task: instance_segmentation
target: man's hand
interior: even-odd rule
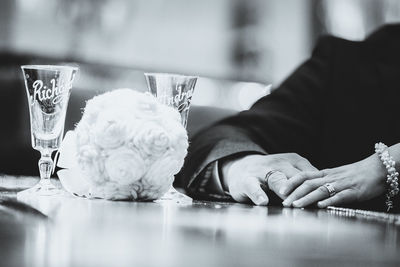
[[[288,184],[288,179],[301,172],[308,171],[317,171],[317,169],[311,165],[308,160],[294,153],[286,153],[284,154],[262,155],[248,155],[230,160],[222,161],[222,179],[224,188],[228,190],[234,200],[241,202],[247,202],[250,200],[257,205],[267,205],[269,201],[268,196],[261,187],[261,183],[265,185],[283,199],[287,197],[282,193],[282,189],[286,188]],[[269,171],[271,175],[265,177]]]

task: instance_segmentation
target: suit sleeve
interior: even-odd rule
[[[209,165],[217,160],[240,153],[257,153],[261,154],[274,153],[296,152],[306,158],[318,152],[320,134],[323,122],[322,121],[324,109],[324,94],[329,86],[330,60],[332,54],[333,38],[328,36],[320,39],[310,59],[305,62],[276,89],[271,94],[260,99],[248,110],[223,120],[198,133],[191,142],[185,164],[178,177],[188,193],[194,196],[198,196],[199,188],[204,192],[203,172]]]

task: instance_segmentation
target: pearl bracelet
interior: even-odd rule
[[[393,202],[392,198],[398,194],[399,192],[398,178],[399,174],[396,170],[395,167],[395,162],[391,156],[389,155],[388,148],[384,143],[380,142],[375,144],[375,151],[378,155],[386,169],[388,173],[386,177],[387,177],[386,182],[388,186],[388,190],[386,194],[386,201],[387,211],[388,211],[393,208]]]

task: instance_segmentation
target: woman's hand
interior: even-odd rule
[[[283,205],[287,207],[291,206],[296,207],[305,207],[312,204],[317,203],[319,208],[326,208],[327,206],[367,200],[385,193],[386,174],[386,170],[377,154],[375,154],[363,160],[352,164],[335,168],[322,170],[322,171],[307,173],[301,173],[289,180],[288,185],[284,193],[289,196],[283,201]],[[323,185],[330,183],[335,190],[336,194],[330,197],[328,188]]]
[[[284,195],[280,192],[283,187],[287,186],[288,180],[303,171],[317,171],[317,169],[310,164],[308,160],[294,153],[288,153],[284,154],[258,155],[248,155],[238,158],[232,159],[228,159],[222,162],[222,180],[224,188],[229,191],[233,199],[239,202],[247,202],[250,200],[257,205],[267,205],[269,201],[268,196],[261,187],[262,183],[267,186],[279,196],[283,199]],[[267,173],[271,174],[266,177]]]

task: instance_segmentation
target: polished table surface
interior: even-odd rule
[[[400,226],[396,223],[357,216],[340,215],[326,210],[308,210],[273,207],[257,207],[241,204],[194,201],[192,204],[182,205],[171,203],[135,202],[116,202],[101,200],[90,200],[72,197],[45,197],[23,200],[36,210],[8,200],[16,198],[16,192],[36,183],[38,178],[30,177],[0,176],[1,195],[0,218],[0,266],[200,266],[204,267],[209,266],[400,266]]]

